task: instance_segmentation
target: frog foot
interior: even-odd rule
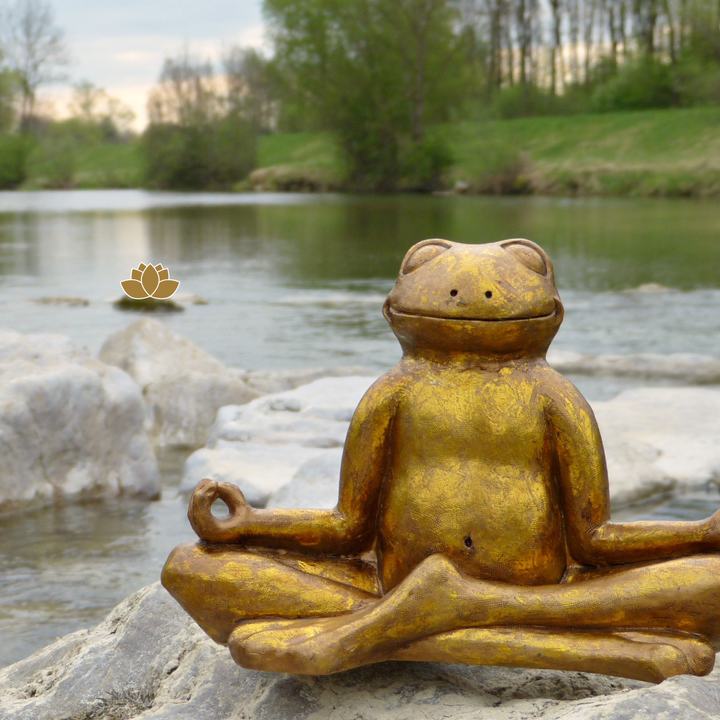
[[[233,658],[238,665],[248,669],[296,674],[325,675],[356,667],[357,662],[352,662],[349,655],[342,647],[343,643],[336,632],[343,623],[343,617],[292,620],[253,620],[240,623],[229,637],[228,646]]]

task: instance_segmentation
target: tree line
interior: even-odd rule
[[[220,75],[225,79],[225,112],[246,119],[255,133],[328,130],[334,134],[344,162],[347,188],[378,191],[434,189],[452,160],[447,141],[447,122],[714,104],[720,103],[720,5],[713,0],[357,0],[264,0],[264,12],[272,48],[269,59],[252,50],[237,48],[226,55]]]
[[[217,67],[184,48],[176,57],[168,58],[148,99],[149,123],[141,138],[146,183],[155,187],[192,188],[231,187],[243,179],[255,166],[257,136],[275,132],[331,131],[341,153],[346,188],[371,191],[432,190],[453,160],[448,147],[448,123],[529,116],[720,104],[720,5],[714,0],[348,0],[264,0],[263,7],[271,49],[266,55],[252,49],[231,46],[225,50]],[[35,104],[38,87],[58,78],[68,58],[62,32],[55,27],[47,0],[17,0],[0,13],[0,130],[26,136],[42,126]],[[76,120],[119,136],[128,129],[118,105],[87,84],[75,88],[95,109],[75,112]]]

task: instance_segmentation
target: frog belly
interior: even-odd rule
[[[445,554],[462,570],[475,577],[519,584],[545,584],[558,582],[565,568],[566,558],[561,513],[553,492],[551,479],[544,473],[515,467],[489,468],[482,463],[465,462],[461,468],[413,468],[409,476],[401,477],[394,473],[386,485],[379,524],[378,549],[381,576],[386,591],[395,586],[424,558],[436,553]]]

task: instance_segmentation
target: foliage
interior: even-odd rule
[[[358,0],[349,4],[328,0],[265,0],[264,8],[275,43],[277,71],[284,80],[285,102],[308,117],[308,126],[335,131],[351,186],[361,190],[391,190],[422,177],[423,187],[435,184],[447,163],[448,151],[439,148],[440,141],[425,142],[426,125],[448,118],[451,108],[460,102],[463,71],[460,40],[454,30],[457,15],[450,0]],[[429,169],[435,176],[426,178]]]
[[[19,85],[17,77],[13,72],[6,70],[0,70],[0,134],[11,131],[15,124],[16,106],[16,97],[19,89]]]
[[[74,179],[77,168],[77,158],[79,149],[86,143],[95,141],[91,134],[92,130],[77,119],[70,119],[59,122],[48,122],[42,129],[27,159],[27,178],[32,179],[31,186],[49,188],[69,188],[75,185]]]
[[[220,120],[202,125],[182,125],[167,123],[154,123],[148,126],[143,136],[142,144],[146,165],[146,180],[151,186],[163,189],[182,189],[186,190],[229,187],[245,177],[255,165],[255,137],[250,122],[236,115],[229,115]]]
[[[278,80],[273,64],[267,60],[254,48],[231,47],[223,56],[223,66],[227,89],[227,101],[229,112],[248,118],[256,133],[268,133],[276,129],[276,115],[277,99],[279,95]]]
[[[166,59],[157,87],[151,93],[148,104],[150,123],[143,134],[142,145],[146,166],[146,182],[153,187],[171,189],[196,189],[230,187],[245,178],[256,164],[256,138],[253,123],[220,91],[210,63],[193,58],[186,47],[178,57]]]
[[[25,181],[27,160],[32,148],[32,142],[30,138],[18,135],[0,134],[0,189],[10,189],[18,187]]]
[[[600,111],[635,110],[669,107],[678,104],[672,69],[668,64],[662,63],[649,56],[644,56],[635,60],[629,61],[619,68],[615,76],[596,89],[593,100],[595,108]]]
[[[129,139],[132,135],[131,126],[136,117],[132,109],[118,99],[108,96],[104,89],[98,87],[88,81],[82,81],[73,85],[73,95],[68,108],[72,116],[80,120],[89,128],[96,128],[102,140],[108,142],[117,142]]]

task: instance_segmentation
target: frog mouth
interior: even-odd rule
[[[389,314],[413,318],[419,318],[447,322],[482,323],[503,323],[526,322],[552,318],[558,314],[558,310],[557,306],[549,313],[524,317],[500,318],[455,317],[398,311],[388,304],[387,309]]]

